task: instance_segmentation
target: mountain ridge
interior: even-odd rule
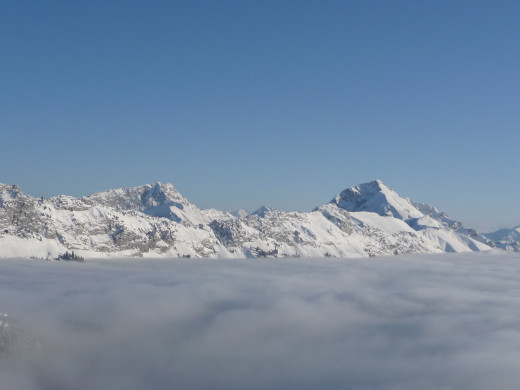
[[[433,253],[486,250],[496,246],[491,239],[463,226],[431,206],[402,197],[378,179],[343,190],[329,202],[309,212],[283,212],[263,206],[254,212],[237,214],[213,209],[200,209],[179,193],[173,184],[159,182],[136,187],[127,187],[98,192],[78,198],[62,195],[46,199],[25,195],[17,185],[0,184],[0,256],[57,258],[60,253],[73,250],[85,257],[137,256],[154,257],[263,257],[314,256],[359,257],[407,253]]]

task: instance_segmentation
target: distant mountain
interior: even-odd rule
[[[499,248],[511,251],[515,251],[520,252],[520,225],[511,229],[501,229],[494,232],[482,234],[489,239],[493,241],[494,245]]]
[[[199,209],[180,194],[172,184],[157,183],[138,187],[117,189],[96,193],[86,197],[59,196],[48,199],[34,198],[23,193],[17,186],[0,184],[0,257],[32,257],[55,258],[70,250],[83,257],[131,256],[160,257],[263,257],[314,256],[357,257],[407,253],[435,253],[490,250],[496,240],[463,227],[461,223],[450,219],[433,207],[404,198],[378,180],[344,190],[329,202],[310,212],[282,212],[263,206],[252,213]]]
[[[511,229],[504,228],[490,233],[484,233],[485,236],[492,240],[497,241],[520,241],[520,226],[518,226]]]
[[[227,212],[234,216],[238,218],[242,218],[247,216],[251,213],[248,211],[243,209],[240,209],[236,210],[228,210]]]
[[[273,210],[265,206],[261,206],[256,210],[249,215],[255,215],[260,217],[263,218],[267,215],[266,214],[272,211],[274,211]]]

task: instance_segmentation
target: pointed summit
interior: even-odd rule
[[[423,215],[412,203],[408,198],[401,197],[394,191],[389,188],[380,180],[377,180],[346,189],[329,202],[335,204],[339,207],[351,212],[362,211],[373,212],[383,216],[391,216],[405,221],[414,218],[421,218]]]
[[[251,213],[251,215],[256,215],[262,218],[265,218],[266,213],[267,213],[273,210],[272,209],[265,206],[262,206],[258,208],[258,209]]]
[[[174,187],[172,184],[168,183],[164,184],[158,181],[156,184],[143,186],[144,190],[141,195],[141,202],[143,206],[147,208],[160,206],[163,205],[167,205],[182,204],[187,202]]]

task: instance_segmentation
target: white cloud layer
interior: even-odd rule
[[[309,259],[259,260],[108,260],[77,263],[12,260],[0,260],[0,311],[9,315],[9,326],[0,326],[0,382],[5,389],[107,389],[473,389],[516,389],[520,380],[520,255],[494,252],[481,254],[413,256],[354,260]]]

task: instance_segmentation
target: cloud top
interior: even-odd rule
[[[413,256],[356,260],[321,259],[195,260],[105,260],[77,263],[12,260],[0,260],[0,312],[8,313],[8,326],[0,328],[0,377],[6,388],[31,389],[164,389],[179,388],[202,389],[346,389],[441,389],[448,388],[487,389],[491,388],[514,389],[520,380],[517,364],[520,358],[520,255],[493,252],[480,254]]]

